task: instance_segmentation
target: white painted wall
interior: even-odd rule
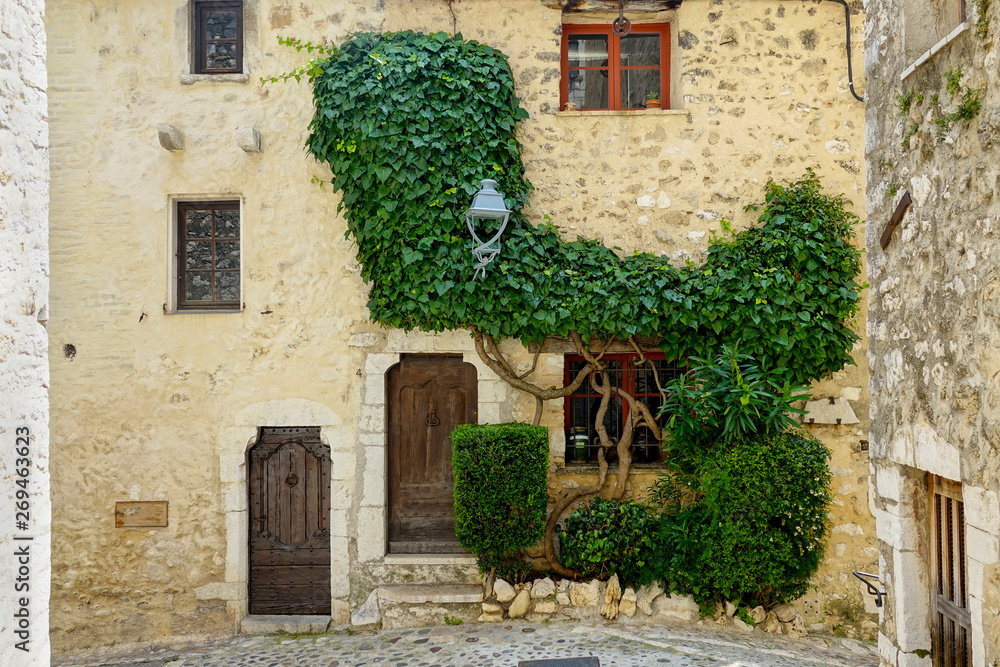
[[[46,78],[46,37],[43,24],[44,0],[3,0],[0,4],[0,665],[15,667],[49,664],[48,613],[50,586],[50,523],[48,435],[48,372],[46,322],[48,318],[48,215],[49,183]],[[17,529],[15,519],[19,473],[15,441],[20,428],[27,428],[30,464],[26,471],[29,512],[27,529]],[[27,601],[28,643],[19,645],[17,610]],[[20,564],[15,552],[28,551]],[[19,572],[23,564],[29,570],[26,578]]]

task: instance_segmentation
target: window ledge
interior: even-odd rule
[[[931,47],[930,49],[918,57],[911,65],[904,69],[900,76],[900,80],[903,81],[946,46],[956,39],[966,31],[970,29],[970,24],[967,22],[963,22],[956,27],[951,33]]]
[[[243,310],[217,310],[183,309],[179,309],[177,310],[167,311],[165,315],[206,315],[210,314],[215,315],[223,314],[234,315],[239,315],[243,313]]]
[[[202,82],[213,83],[247,84],[251,76],[247,73],[234,74],[180,74],[180,83],[183,85],[191,85]]]
[[[557,468],[554,474],[557,476],[562,475],[599,475],[599,467],[595,464],[567,464]],[[634,463],[630,465],[629,473],[632,474],[638,472],[658,472],[666,470],[666,463]],[[610,464],[608,468],[609,474],[618,470],[617,462]]]
[[[559,111],[554,114],[558,117],[575,117],[598,116],[632,116],[687,115],[688,111],[680,109],[632,109],[630,110],[589,110]]]

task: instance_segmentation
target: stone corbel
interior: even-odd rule
[[[180,151],[184,149],[184,135],[179,129],[171,125],[165,124],[158,124],[157,128],[160,145],[167,150],[172,152],[176,151]]]
[[[236,140],[239,148],[248,153],[258,153],[262,152],[261,141],[261,134],[255,129],[251,127],[239,128],[236,133]]]

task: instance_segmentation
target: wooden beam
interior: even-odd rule
[[[566,13],[590,13],[609,12],[618,13],[618,0],[542,0],[542,4],[548,8],[560,10]],[[675,9],[681,4],[682,0],[625,0],[625,15],[657,12]]]

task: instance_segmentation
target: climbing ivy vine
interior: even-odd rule
[[[522,213],[532,191],[521,156],[517,123],[529,117],[519,102],[508,61],[500,51],[457,35],[404,33],[358,34],[299,71],[312,82],[316,109],[307,149],[331,168],[349,233],[357,242],[362,275],[370,285],[369,307],[372,319],[387,326],[432,331],[468,328],[496,338],[518,338],[525,343],[578,334],[584,340],[655,338],[668,356],[711,355],[724,344],[738,345],[769,371],[781,370],[793,383],[804,383],[844,366],[857,336],[848,325],[858,308],[859,251],[850,243],[857,218],[846,211],[844,198],[824,194],[814,173],[789,186],[767,185],[758,227],[714,240],[704,264],[675,267],[666,257],[643,252],[621,257],[595,240],[564,240],[551,223],[531,224]],[[514,213],[502,240],[503,250],[482,281],[475,279],[463,214],[483,177],[495,179]]]

